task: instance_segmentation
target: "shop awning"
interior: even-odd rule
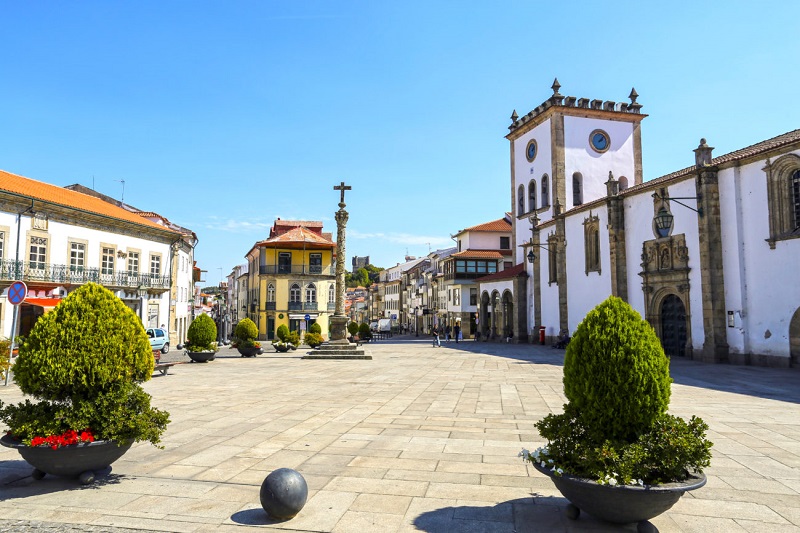
[[[37,298],[27,297],[21,304],[27,304],[37,306],[44,308],[44,311],[47,312],[51,310],[63,300],[60,298]]]

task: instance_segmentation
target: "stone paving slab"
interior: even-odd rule
[[[170,410],[172,421],[163,439],[164,450],[138,443],[91,487],[49,476],[36,482],[15,450],[0,448],[0,531],[71,533],[79,531],[121,533],[140,531],[211,532],[279,531],[392,532],[482,532],[635,531],[635,526],[606,525],[585,514],[571,522],[562,513],[567,503],[547,479],[517,459],[518,450],[542,445],[533,424],[565,403],[561,386],[563,351],[540,346],[465,342],[432,349],[427,339],[399,337],[365,346],[372,360],[329,361],[300,359],[305,352],[267,353],[255,358],[241,358],[236,351],[223,348],[213,363],[190,363],[184,353],[173,350],[163,358],[177,363],[166,376],[157,375],[144,385],[156,406]],[[706,419],[714,445],[707,487],[685,495],[672,510],[652,520],[661,533],[699,531],[800,532],[800,374],[797,370],[710,365],[677,359],[672,361],[673,387],[671,413],[686,417],[696,414]],[[271,520],[259,506],[259,488],[265,476],[278,467],[296,468],[309,483],[309,501],[297,518],[281,522]],[[23,397],[15,385],[0,389],[3,402],[17,402]]]

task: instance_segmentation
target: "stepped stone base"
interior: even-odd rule
[[[356,344],[349,343],[345,344],[333,344],[325,343],[318,348],[305,354],[301,359],[332,359],[336,360],[355,359],[360,359],[371,360],[372,356],[365,354],[365,351]]]

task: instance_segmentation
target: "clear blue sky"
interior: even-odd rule
[[[534,2],[180,1],[0,2],[0,169],[59,185],[78,182],[119,199],[125,179],[125,201],[142,209],[156,211],[199,234],[196,258],[210,285],[239,264],[254,242],[265,237],[275,218],[321,220],[334,235],[338,194],[331,187],[344,179],[349,185],[347,257],[369,255],[375,265],[387,267],[402,261],[405,254],[420,255],[452,243],[448,236],[459,229],[501,217],[510,206],[509,142],[504,139],[512,110],[525,114],[548,98],[556,75],[565,95],[623,102],[634,85],[649,117],[642,124],[645,181],[690,165],[700,137],[706,137],[718,155],[800,127],[800,42],[797,31],[800,2],[676,2],[651,7],[649,2],[573,3]]]

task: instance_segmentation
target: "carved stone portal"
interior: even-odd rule
[[[665,348],[669,347],[672,355],[692,355],[690,293],[689,273],[690,269],[688,265],[689,257],[684,234],[643,242],[641,270],[640,275],[643,279],[642,286],[645,302],[645,319],[652,325]]]

